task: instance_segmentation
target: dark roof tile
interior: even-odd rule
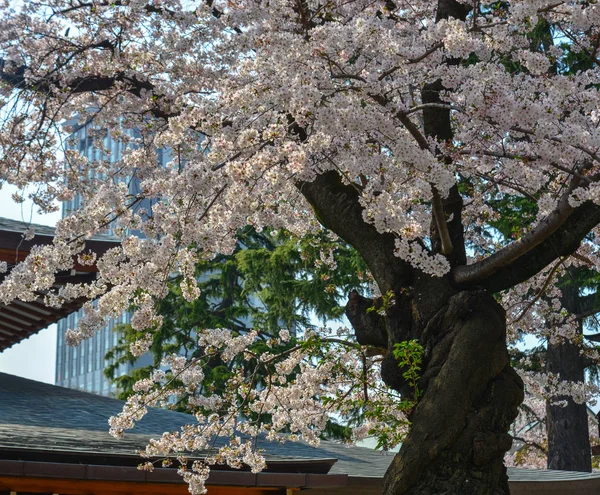
[[[153,408],[131,433],[127,433],[123,440],[117,440],[108,435],[108,417],[121,411],[123,401],[51,385],[6,374],[0,372],[0,453],[16,452],[25,457],[28,452],[43,452],[50,454],[66,453],[80,460],[92,455],[110,458],[118,459],[121,465],[135,465],[141,461],[135,452],[144,447],[151,436],[156,436],[167,430],[178,430],[182,425],[193,423],[195,418],[190,415]],[[323,441],[319,447],[313,447],[302,442],[282,444],[267,442],[262,438],[257,445],[265,450],[267,462],[279,462],[290,461],[290,466],[302,464],[298,461],[326,461],[327,466],[337,459],[329,474],[347,474],[352,477],[381,479],[393,458],[393,454],[387,454],[360,447],[348,447],[337,442]],[[600,473],[576,473],[560,471],[517,469],[509,468],[508,472],[511,482],[596,480],[600,479]],[[20,473],[24,464],[17,458],[10,463],[15,473]],[[102,479],[102,468],[98,468],[97,477]],[[3,469],[8,469],[7,461],[3,461]],[[123,463],[124,458],[132,461]]]

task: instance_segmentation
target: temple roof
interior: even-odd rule
[[[165,430],[178,430],[182,425],[195,423],[195,416],[169,410],[150,408],[148,413],[124,439],[118,440],[108,435],[108,417],[121,411],[123,401],[0,373],[0,482],[3,475],[26,479],[54,478],[84,480],[112,480],[119,482],[182,484],[174,468],[157,468],[154,472],[138,471],[135,467],[142,461],[136,452],[145,446],[149,438],[158,436]],[[267,470],[256,475],[246,470],[231,470],[222,466],[214,466],[207,484],[245,487],[290,486],[301,488],[317,495],[338,493],[364,495],[381,493],[383,476],[394,455],[356,446],[350,447],[338,442],[324,440],[317,448],[302,442],[277,443],[261,438],[257,444],[267,459]],[[511,494],[543,493],[547,494],[600,493],[600,474],[544,470],[508,468]],[[217,439],[214,446],[223,445],[226,439]],[[191,457],[201,457],[208,452],[196,452]]]
[[[29,337],[81,308],[87,299],[81,299],[64,304],[61,308],[49,308],[42,303],[44,294],[40,294],[38,300],[29,302],[15,301],[8,305],[0,305],[0,352]],[[18,221],[0,217],[0,261],[6,262],[8,266],[7,273],[0,273],[0,283],[19,261],[23,261],[34,245],[51,244],[55,231],[53,227]],[[55,287],[59,287],[67,283],[89,282],[95,279],[96,273],[96,266],[83,266],[76,264],[74,270],[57,274]],[[86,247],[99,254],[103,253],[119,244],[119,240],[113,236],[100,234],[86,241]],[[26,240],[24,234],[31,227],[35,233],[32,239]]]

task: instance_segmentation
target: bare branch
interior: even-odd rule
[[[554,277],[563,260],[559,258],[559,260],[552,268],[545,281],[541,288],[530,303],[524,308],[519,316],[511,322],[512,325],[520,321],[527,313],[539,299],[543,296]]]
[[[420,62],[439,49],[443,47],[443,42],[439,42],[435,44],[423,54],[415,58],[407,60],[409,64],[414,64]],[[378,80],[381,81],[395,72],[403,66],[399,65],[391,68],[384,72],[379,76]]]
[[[575,144],[570,142],[566,142],[560,138],[554,136],[550,137],[546,136],[541,139],[547,139],[554,142],[568,146],[570,146],[583,152],[589,156],[593,159],[598,163],[600,163],[600,156],[596,153],[588,148],[584,146]],[[511,130],[524,134],[539,137],[533,130],[522,128],[518,126],[511,127]]]
[[[405,115],[409,115],[413,113],[424,109],[431,108],[435,108],[447,110],[453,110],[462,111],[462,110],[452,106],[448,104],[440,103],[426,103],[412,107],[404,112],[402,113]]]

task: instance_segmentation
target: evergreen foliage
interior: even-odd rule
[[[317,325],[316,319],[323,323],[339,323],[343,314],[346,295],[352,290],[366,291],[369,275],[364,262],[353,249],[322,230],[301,240],[284,231],[270,230],[259,232],[250,227],[239,232],[236,249],[232,255],[221,255],[200,262],[196,267],[196,276],[201,293],[197,300],[188,303],[182,295],[178,276],[170,280],[168,296],[157,303],[158,313],[163,316],[163,324],[153,332],[154,338],[149,352],[153,363],[135,368],[126,374],[119,375],[119,367],[124,364],[134,365],[137,359],[130,351],[130,346],[143,336],[144,332],[135,331],[130,324],[116,326],[115,330],[120,336],[117,345],[107,353],[105,375],[117,385],[119,399],[126,399],[134,392],[133,387],[137,381],[149,377],[168,354],[181,354],[189,358],[199,358],[204,350],[197,345],[197,330],[222,328],[232,330],[236,336],[257,329],[261,338],[247,349],[258,357],[267,350],[273,351],[273,341],[278,338],[280,329],[287,329],[292,337],[286,342],[280,341],[274,348],[281,351],[292,348],[297,342],[295,337],[298,332],[304,333]],[[242,364],[249,371],[256,367],[256,360],[232,361],[226,365],[217,355],[205,361],[202,393],[217,394],[223,391],[231,374],[231,368]],[[349,438],[349,428],[331,421],[327,433],[340,438]],[[181,411],[187,411],[187,395],[182,400],[169,406]],[[174,389],[182,384],[172,381]]]

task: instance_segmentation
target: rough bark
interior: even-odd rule
[[[547,465],[548,469],[591,472],[591,449],[586,404],[578,404],[569,396],[561,396],[547,402],[546,409],[547,414],[548,456]],[[580,347],[569,342],[558,344],[549,343],[546,355],[546,371],[560,374],[561,379],[571,381],[584,381],[584,359],[580,352]],[[567,406],[556,405],[555,401],[565,401]]]
[[[571,396],[558,396],[546,402],[546,422],[548,438],[548,448],[547,465],[549,469],[589,472],[592,470],[587,407],[585,403],[577,404]],[[547,346],[546,359],[546,371],[550,373],[559,374],[561,379],[567,381],[583,382],[584,378],[586,363],[584,356],[580,353],[581,347],[574,343],[567,341],[556,343],[549,341]],[[562,301],[563,306],[572,314],[581,313],[584,308],[578,294],[578,289],[573,283],[562,287],[563,296]],[[582,321],[578,319],[579,333],[583,335]],[[558,401],[564,401],[566,406],[556,405]]]
[[[411,429],[384,478],[384,495],[417,494],[509,494],[508,482],[502,458],[513,442],[508,430],[523,399],[523,382],[510,366],[506,343],[505,312],[487,292],[476,290],[457,291],[447,278],[434,278],[415,273],[411,295],[400,297],[396,293],[397,307],[387,313],[388,348],[392,349],[395,342],[417,337],[425,349],[419,386],[423,393],[411,416]],[[462,198],[455,187],[442,202],[442,210],[433,215],[430,235],[433,251],[444,253],[453,268],[460,268],[467,264],[462,221]],[[438,107],[430,107],[423,110],[423,130],[426,136],[443,143],[452,140],[453,136],[449,111]],[[436,21],[449,18],[465,19],[471,6],[455,0],[437,0]],[[382,378],[390,386],[403,393],[407,393],[396,363],[389,353],[382,363]],[[424,85],[421,96],[423,103],[441,103],[442,82],[438,80]],[[444,63],[455,64],[457,60],[448,59]],[[411,323],[405,324],[407,314]]]
[[[357,341],[360,345],[379,347],[387,349],[388,341],[388,332],[385,326],[385,319],[376,311],[370,311],[370,308],[380,309],[381,305],[381,301],[363,297],[356,290],[350,293],[345,313],[353,327]]]
[[[425,359],[420,387],[425,391],[413,413],[411,430],[384,478],[384,495],[417,494],[508,494],[509,490],[503,457],[513,442],[507,430],[516,416],[518,406],[523,399],[523,383],[510,365],[506,344],[504,311],[488,293],[476,291],[466,291],[453,294],[433,316],[423,312],[422,316],[429,319],[422,333],[421,342],[425,348]],[[421,310],[417,300],[414,304],[416,313]]]

